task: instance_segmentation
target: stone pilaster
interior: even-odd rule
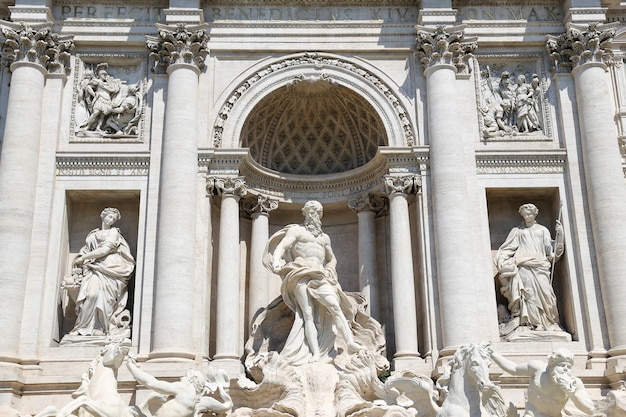
[[[259,309],[266,307],[270,300],[270,295],[269,290],[271,277],[269,272],[264,266],[262,262],[265,247],[269,238],[269,213],[278,208],[278,201],[262,195],[258,195],[243,204],[244,210],[251,216],[252,222],[250,253],[250,262],[249,285],[248,291],[249,297],[248,305],[249,309],[249,323],[252,324],[253,317],[257,313]]]
[[[365,298],[368,302],[367,313],[380,321],[379,294],[377,268],[377,262],[378,256],[376,242],[376,232],[375,217],[385,206],[385,202],[382,198],[370,195],[363,195],[353,200],[349,201],[349,207],[357,213],[358,221],[358,246],[359,268],[359,284],[360,290]]]
[[[394,356],[394,367],[396,371],[416,369],[422,361],[418,349],[418,338],[415,285],[414,277],[413,254],[411,240],[408,201],[409,195],[417,193],[421,185],[421,177],[413,175],[403,176],[395,176],[387,175],[384,179],[384,191],[389,197],[391,274],[393,310],[395,334],[396,352]]]
[[[476,274],[473,238],[471,222],[475,221],[472,208],[466,204],[469,198],[467,161],[475,157],[464,154],[472,148],[465,146],[462,132],[465,125],[460,106],[468,103],[458,103],[457,89],[470,88],[468,78],[459,76],[468,71],[467,61],[477,46],[476,40],[464,38],[464,26],[428,28],[418,25],[418,55],[423,66],[427,84],[427,116],[430,151],[430,166],[432,189],[435,253],[438,277],[440,310],[443,348],[454,348],[474,340],[489,339],[490,334],[478,327],[477,286],[474,281],[482,278]]]
[[[247,192],[244,177],[228,177],[222,178],[214,177],[208,179],[207,188],[210,194],[221,197],[218,257],[216,308],[216,351],[212,365],[226,371],[231,378],[242,374],[243,368],[240,359],[242,352],[242,343],[240,343],[240,312],[241,308],[240,287],[240,252],[239,201]]]
[[[47,26],[32,26],[3,22],[3,32],[2,61],[9,66],[12,73],[2,150],[0,157],[0,262],[2,266],[0,277],[0,292],[3,296],[4,306],[2,316],[3,335],[0,339],[0,360],[16,360],[20,338],[20,328],[26,289],[26,278],[29,267],[39,165],[44,88],[47,74],[69,71],[69,57],[74,45],[71,38],[57,35]]]
[[[615,25],[592,24],[583,26],[570,24],[566,33],[559,36],[548,36],[547,48],[554,62],[556,71],[571,71],[574,79],[580,134],[582,159],[585,169],[585,177],[590,217],[600,282],[610,345],[609,355],[626,357],[626,312],[624,274],[626,263],[622,241],[626,233],[626,221],[622,212],[626,206],[626,194],[613,109],[607,97],[612,96],[607,69],[613,62],[612,39],[615,34]]]
[[[155,282],[154,322],[151,356],[193,358],[199,344],[192,339],[193,302],[196,257],[195,250],[198,163],[198,125],[197,109],[198,101],[198,77],[204,66],[204,59],[208,53],[207,48],[208,35],[203,27],[189,27],[183,24],[175,26],[158,25],[159,37],[147,37],[147,46],[155,60],[155,72],[166,71],[168,75],[167,100],[162,148],[157,239],[157,262]]]

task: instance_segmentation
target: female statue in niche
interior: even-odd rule
[[[504,243],[500,247],[494,260],[500,275],[501,293],[507,298],[511,319],[516,321],[519,326],[526,326],[528,330],[545,331],[560,331],[556,297],[552,285],[553,264],[563,253],[563,229],[558,219],[556,226],[556,239],[553,241],[547,228],[537,223],[535,219],[539,211],[534,204],[528,203],[519,207],[519,213],[524,220],[520,225],[512,229]]]
[[[134,269],[135,263],[128,244],[122,235],[119,229],[113,226],[122,216],[117,208],[105,208],[101,213],[102,224],[100,229],[95,229],[88,234],[85,245],[74,260],[73,265],[72,283],[64,282],[65,286],[80,285],[76,303],[77,318],[74,327],[68,335],[72,336],[99,336],[119,333],[127,329],[130,319],[130,313],[125,309],[128,298],[127,284]]]

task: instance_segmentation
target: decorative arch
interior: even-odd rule
[[[402,98],[397,95],[397,89],[390,80],[384,80],[384,74],[375,74],[372,70],[334,54],[304,52],[284,57],[280,60],[265,65],[239,83],[221,107],[213,127],[213,145],[217,148],[237,148],[241,146],[240,137],[246,119],[263,98],[274,91],[304,77],[318,78],[323,77],[337,84],[348,88],[358,94],[372,106],[382,121],[386,132],[388,145],[393,147],[412,146],[416,145],[416,136],[413,124]]]

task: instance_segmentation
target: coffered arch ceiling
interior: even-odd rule
[[[372,106],[360,95],[347,87],[334,83],[328,77],[301,78],[270,93],[257,104],[246,119],[241,135],[243,147],[249,147],[252,158],[261,165],[272,170],[287,174],[304,175],[332,174],[347,171],[361,166],[373,159],[379,146],[385,146],[387,142],[386,132],[382,121]]]

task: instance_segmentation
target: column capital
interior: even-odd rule
[[[204,61],[209,52],[207,45],[209,38],[206,29],[208,25],[204,24],[194,25],[188,25],[184,23],[179,23],[175,25],[166,25],[157,23],[158,36],[146,36],[146,43],[147,47],[150,51],[150,55],[155,61],[153,71],[160,73],[166,72],[167,68],[175,64],[185,64],[194,66],[199,70],[204,69],[205,65]]]
[[[2,22],[2,32],[4,39],[2,47],[2,59],[3,63],[12,67],[19,63],[29,63],[41,66],[49,73],[59,73],[70,74],[70,56],[74,48],[73,35],[62,35],[52,32],[51,23],[32,25],[22,23]]]
[[[569,24],[566,32],[560,35],[547,35],[546,48],[554,64],[554,72],[568,72],[582,65],[589,63],[599,63],[609,65],[615,64],[614,55],[611,42],[616,33],[616,27],[620,24],[618,22],[607,24],[593,23],[586,25]]]
[[[451,26],[439,25],[435,27],[429,27],[417,25],[417,54],[425,70],[436,65],[453,65],[459,73],[467,70],[467,60],[472,56],[472,52],[478,48],[477,38],[464,38],[465,25]]]
[[[247,194],[247,188],[245,184],[245,177],[209,177],[207,180],[207,191],[209,195],[222,196],[231,196],[242,197]]]
[[[243,202],[242,207],[245,213],[251,216],[255,214],[268,214],[272,211],[278,208],[278,201],[262,195],[257,195],[256,198],[252,197]]]
[[[421,176],[413,174],[409,175],[400,176],[396,175],[384,175],[384,181],[383,192],[390,196],[394,194],[415,194],[419,192],[422,182]]]
[[[385,207],[385,199],[381,197],[368,194],[358,196],[358,197],[349,201],[348,207],[357,213],[364,211],[370,211],[376,214],[380,213]]]

